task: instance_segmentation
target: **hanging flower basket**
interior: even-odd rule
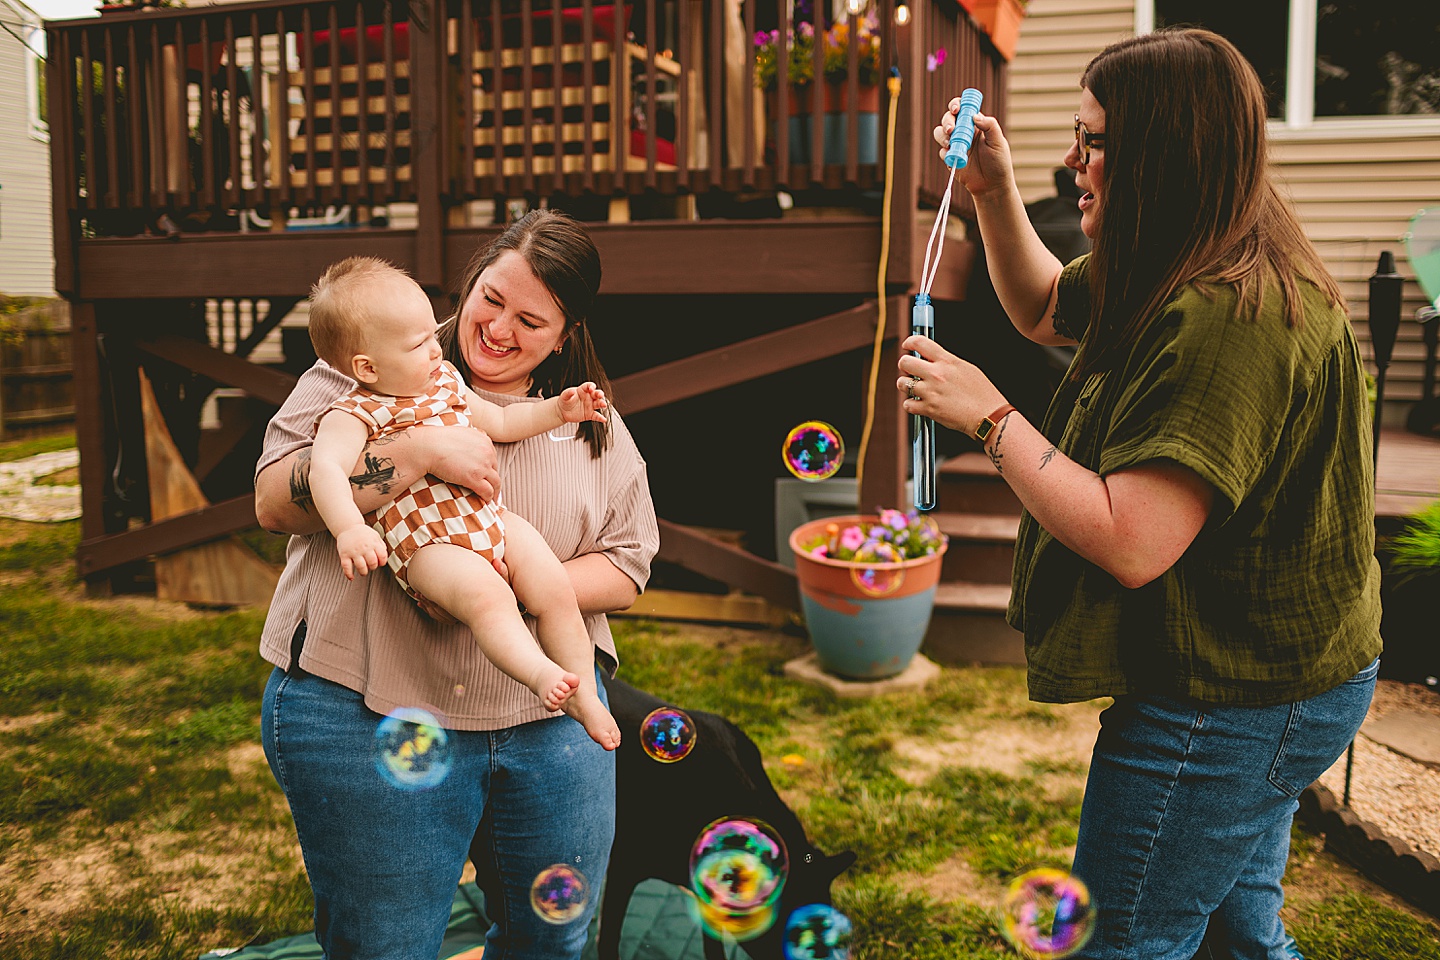
[[[1025,16],[1025,2],[1021,0],[959,0],[960,5],[965,8],[980,27],[986,33],[997,50],[1006,61],[1012,60],[1016,52],[1021,25]]]
[[[930,518],[884,510],[879,516],[848,516],[816,520],[795,528],[788,541],[794,554],[805,620],[821,666],[831,674],[854,679],[882,679],[903,672],[920,648],[932,613],[946,542]]]

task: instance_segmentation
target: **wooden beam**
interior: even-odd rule
[[[622,399],[624,412],[628,415],[727,387],[873,344],[877,312],[874,301],[848,310],[624,376],[614,382],[614,393]],[[908,330],[908,313],[902,307],[905,298],[892,298],[885,338],[893,340]]]
[[[76,555],[78,569],[81,576],[89,576],[117,566],[154,555],[168,553],[220,538],[236,531],[256,525],[255,496],[251,493],[196,510],[178,514],[132,530],[81,540]]]
[[[605,271],[602,294],[837,293],[873,296],[880,237],[878,218],[857,218],[852,220],[664,221],[585,225],[600,252]],[[241,234],[188,234],[173,242],[152,238],[82,240],[78,245],[78,294],[84,299],[147,299],[160,290],[175,298],[242,297],[305,297],[327,265],[359,253],[383,258],[416,274],[416,231],[358,228],[347,230]],[[499,228],[451,228],[443,238],[444,260],[457,272]]]
[[[235,347],[234,356],[247,357],[291,311],[301,300],[297,297],[270,298],[270,306],[264,318],[254,324],[249,334]]]
[[[327,266],[346,257],[363,253],[379,257],[414,272],[415,231],[361,229],[339,231],[299,231],[271,234],[221,234],[185,235],[172,243],[155,237],[80,241],[78,285],[85,299],[144,299],[154,297],[158,290],[173,298],[243,297],[304,297]]]
[[[736,592],[722,595],[658,589],[645,590],[629,608],[609,615],[652,619],[711,622],[779,627],[791,620],[792,612],[776,606],[760,598]]]
[[[136,346],[139,350],[224,384],[243,389],[259,399],[276,406],[281,406],[298,379],[291,374],[254,364],[203,343],[174,335],[163,335],[153,339],[136,341]]]
[[[658,558],[728,584],[732,587],[762,598],[776,606],[798,612],[800,607],[797,579],[793,570],[687,527],[660,518],[660,544]]]

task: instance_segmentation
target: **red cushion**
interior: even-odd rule
[[[656,137],[656,162],[675,166],[675,147],[672,141]],[[646,135],[644,131],[632,129],[630,133],[630,156],[644,159],[646,156]]]
[[[365,47],[367,62],[373,63],[382,62],[384,57],[384,24],[366,26]],[[393,55],[397,61],[409,58],[408,20],[393,23]],[[358,59],[355,27],[349,27],[339,30],[339,44],[343,61],[354,62]],[[313,44],[316,50],[321,52],[321,57],[328,56],[330,33],[329,28],[312,31]],[[302,44],[297,46],[300,65],[304,66],[306,62],[306,49]]]

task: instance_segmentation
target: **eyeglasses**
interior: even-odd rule
[[[1091,133],[1076,113],[1074,123],[1077,152],[1082,165],[1089,165],[1092,145],[1104,149],[1106,137],[1104,133]]]

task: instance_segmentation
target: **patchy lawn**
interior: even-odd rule
[[[211,948],[268,940],[309,929],[311,904],[288,812],[257,745],[259,701],[268,668],[255,653],[261,613],[200,611],[143,598],[88,599],[70,572],[79,523],[34,524],[0,520],[0,960],[191,958]],[[772,779],[824,851],[855,850],[859,862],[835,885],[836,902],[856,925],[855,958],[994,958],[1014,956],[1000,936],[994,908],[1011,877],[1035,866],[1066,867],[1072,854],[1084,773],[1101,703],[1056,706],[1027,703],[1022,670],[947,668],[925,694],[845,702],[783,677],[782,664],[805,650],[804,640],[782,633],[616,621],[624,679],[687,708],[714,710],[736,720],[761,746]],[[1440,933],[1433,920],[1380,890],[1324,852],[1322,839],[1295,832],[1286,918],[1309,960],[1440,958]]]

